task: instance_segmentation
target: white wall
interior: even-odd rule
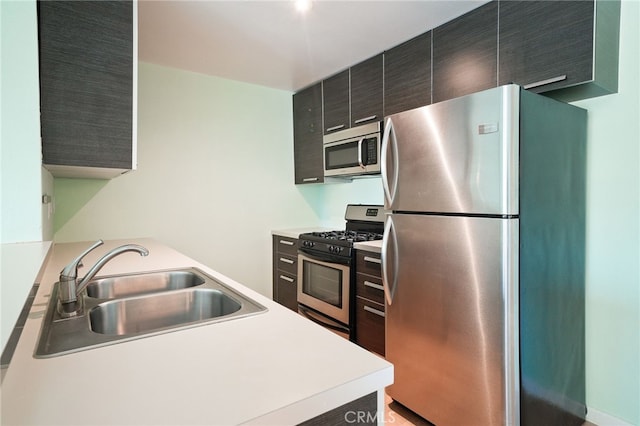
[[[32,241],[40,241],[53,238],[51,225],[53,214],[49,215],[47,209],[44,216],[41,201],[43,184],[52,190],[52,179],[49,173],[41,168],[39,84],[36,5],[35,1],[1,1],[0,5],[1,35],[1,68],[0,79],[1,105],[1,155],[0,183],[1,189],[0,206],[0,243],[10,243]]]

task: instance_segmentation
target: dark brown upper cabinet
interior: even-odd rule
[[[38,5],[41,126],[43,163],[55,176],[76,177],[112,178],[136,167],[135,148],[135,136],[134,86],[136,59],[134,52],[134,31],[137,31],[132,1],[39,1]]]
[[[362,62],[323,81],[324,100],[322,90],[313,96],[322,105],[314,110],[320,122],[316,124],[315,143],[309,142],[308,126],[295,123],[296,131],[296,183],[323,182],[322,135],[361,124],[363,119],[382,120],[384,116],[484,90],[504,84],[516,83],[534,92],[542,92],[551,97],[564,101],[572,101],[618,92],[620,0],[572,0],[556,1],[534,0],[494,0],[436,28]],[[324,122],[321,114],[324,102]]]
[[[367,123],[383,120],[383,55],[379,54],[350,68],[351,120],[351,126],[353,127]]]
[[[384,116],[430,104],[432,100],[431,93],[431,32],[427,32],[389,50],[384,53]]]
[[[322,108],[322,82],[316,84],[298,92],[293,95],[294,145],[295,184],[309,183],[320,183],[324,181],[323,159]]]
[[[324,134],[328,134],[337,131],[349,128],[350,124],[349,85],[350,79],[349,70],[345,70],[327,79],[322,82],[323,89],[324,121]]]
[[[498,2],[490,2],[433,30],[433,103],[469,94],[497,86],[498,22]]]
[[[619,2],[586,0],[574,1],[500,1],[499,50],[499,84],[516,83],[534,92],[549,92],[559,89],[565,89],[556,96],[568,101],[617,92],[619,21]]]

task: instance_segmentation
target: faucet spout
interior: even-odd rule
[[[105,264],[115,257],[123,253],[132,251],[133,252],[137,252],[143,257],[148,255],[149,251],[144,247],[134,244],[128,244],[116,248],[107,253],[99,260],[96,263],[87,273],[83,279],[77,284],[76,293],[76,297],[79,296],[88,284]]]
[[[124,245],[116,248],[110,251],[97,261],[95,265],[89,270],[83,279],[78,282],[77,271],[83,257],[97,247],[104,243],[100,240],[86,250],[63,269],[60,275],[59,284],[59,301],[63,308],[64,314],[74,315],[80,305],[77,304],[78,297],[103,266],[115,257],[123,253],[131,251],[137,252],[142,256],[147,256],[149,253],[147,249],[139,245],[133,244]]]

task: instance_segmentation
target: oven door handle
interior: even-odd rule
[[[301,315],[315,323],[329,329],[344,333],[349,333],[349,329],[347,327],[341,326],[336,323],[330,323],[322,321],[321,317],[309,309],[299,304],[298,306],[298,310]]]
[[[302,248],[298,248],[298,253],[306,256],[310,259],[324,262],[331,263],[346,265],[352,264],[350,258],[344,258],[334,255],[315,252],[312,253]]]

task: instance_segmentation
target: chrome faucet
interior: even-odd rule
[[[123,253],[130,251],[138,252],[142,256],[147,256],[149,253],[146,248],[135,244],[131,244],[120,246],[111,250],[100,259],[96,263],[78,283],[78,269],[82,264],[82,259],[90,252],[104,243],[102,240],[99,240],[78,256],[61,271],[59,279],[58,298],[64,312],[68,314],[72,314],[78,311],[81,307],[77,307],[78,297],[101,268],[108,262],[115,257]]]

